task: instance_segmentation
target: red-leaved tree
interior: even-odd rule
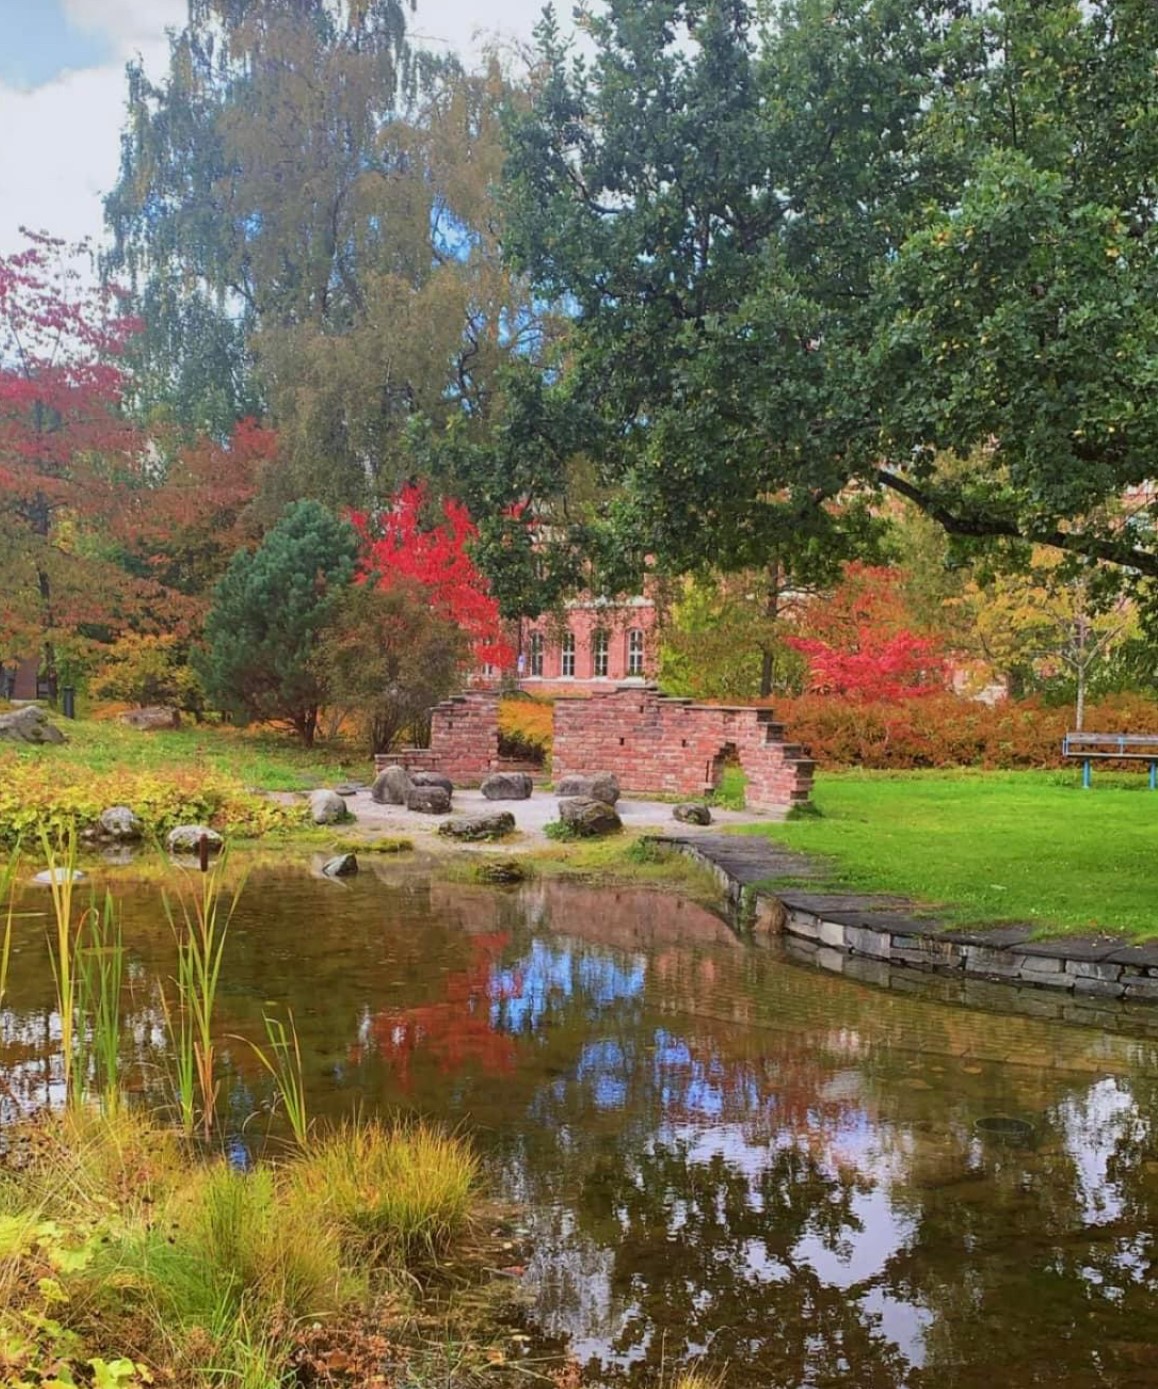
[[[800,617],[800,632],[788,642],[808,659],[810,690],[860,701],[887,701],[926,696],[945,690],[945,661],[937,640],[912,629],[902,590],[904,575],[899,569],[850,563],[841,582],[833,592],[809,602]]]
[[[74,267],[79,249],[45,236],[26,233],[27,249],[0,260],[0,570],[0,633],[6,645],[0,656],[29,655],[37,648],[51,688],[56,682],[56,640],[79,624],[104,622],[124,585],[112,576],[116,568],[93,533],[95,518],[114,510],[113,498],[126,468],[137,467],[143,443],[119,410],[125,378],[119,360],[134,323],[120,314],[116,295],[85,283]]]
[[[468,638],[475,663],[503,669],[513,666],[515,651],[504,634],[498,603],[470,556],[468,546],[478,533],[465,507],[451,499],[442,503],[442,523],[431,527],[422,525],[426,496],[422,485],[407,485],[398,492],[388,508],[372,516],[356,511],[349,518],[362,539],[361,579],[386,589],[401,581],[416,584],[426,591],[435,610],[459,626]]]

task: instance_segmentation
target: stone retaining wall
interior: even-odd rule
[[[770,709],[710,706],[663,696],[648,687],[631,686],[582,699],[560,700],[555,704],[552,767],[554,779],[599,770],[615,773],[624,789],[698,798],[716,787],[729,754],[734,754],[747,778],[746,801],[749,809],[777,810],[809,799],[814,766],[801,746],[785,742],[783,726],[774,722]]]
[[[499,753],[498,694],[488,691],[474,691],[442,702],[432,710],[430,747],[426,748],[405,748],[375,757],[377,771],[388,765],[401,765],[412,771],[435,771],[448,777],[458,786],[477,784],[502,765]]]

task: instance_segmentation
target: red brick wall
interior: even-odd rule
[[[752,809],[776,809],[807,800],[811,790],[813,766],[801,746],[785,743],[783,727],[773,722],[770,710],[745,707],[726,708],[694,704],[689,700],[666,698],[649,689],[626,688],[584,699],[560,700],[555,704],[552,770],[555,781],[566,775],[598,771],[614,772],[625,789],[697,797],[717,785],[726,752],[733,749],[747,778],[746,804]]]
[[[375,757],[377,770],[389,765],[401,765],[412,771],[422,770],[439,772],[460,786],[478,783],[500,766],[499,751],[498,694],[487,691],[474,691],[442,702],[432,710],[430,748],[406,748]]]
[[[747,778],[746,804],[752,809],[776,809],[807,800],[811,791],[813,764],[799,745],[784,743],[784,727],[772,721],[771,710],[746,707],[722,708],[664,697],[649,688],[628,687],[583,698],[558,700],[554,709],[553,778],[599,771],[614,772],[625,790],[699,797],[718,783],[726,752],[733,749]],[[439,704],[432,712],[431,745],[428,749],[405,749],[376,757],[377,769],[396,763],[413,770],[438,771],[458,785],[474,784],[505,765],[499,757],[498,696],[493,692],[474,691]]]

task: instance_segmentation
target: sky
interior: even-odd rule
[[[102,238],[102,197],[116,180],[125,96],[124,66],[138,56],[152,79],[164,74],[167,55],[166,29],[183,23],[186,0],[0,0],[0,256],[22,247],[21,224],[71,241]],[[526,42],[538,19],[544,0],[419,0],[411,21],[411,36],[471,55],[489,38]]]

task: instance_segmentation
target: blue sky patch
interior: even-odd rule
[[[22,89],[36,87],[52,79],[64,69],[80,69],[100,65],[112,57],[112,49],[106,37],[81,30],[69,22],[58,0],[0,0],[0,82]]]

